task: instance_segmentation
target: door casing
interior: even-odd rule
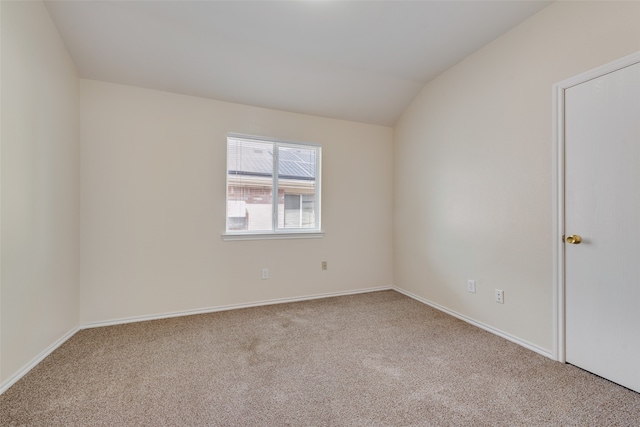
[[[564,138],[565,130],[564,112],[565,108],[564,102],[565,90],[571,87],[640,62],[640,51],[588,71],[553,85],[553,228],[553,300],[554,332],[552,353],[554,358],[562,363],[566,363],[565,330],[565,245],[562,239],[565,228],[565,212],[564,208],[565,198],[565,173],[564,169],[565,159],[565,142]]]

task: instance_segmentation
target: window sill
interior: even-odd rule
[[[265,233],[223,233],[221,238],[225,241],[250,240],[268,240],[291,239],[305,239],[320,238],[324,237],[324,231],[318,231],[316,232],[285,232],[271,233],[273,232]]]

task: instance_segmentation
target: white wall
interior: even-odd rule
[[[640,50],[640,2],[558,2],[550,6],[427,84],[398,122],[394,138],[394,198],[395,202],[394,253],[395,285],[422,298],[514,336],[550,353],[553,347],[552,273],[552,227],[552,84],[636,51]],[[495,287],[505,291],[505,305],[499,305],[492,300]],[[466,290],[466,279],[477,279],[478,292],[473,295]]]
[[[81,80],[81,284],[81,323],[94,322],[179,311],[390,285],[392,281],[392,129],[388,128],[271,110],[88,80]],[[251,241],[222,241],[221,234],[225,228],[226,132],[233,132],[320,143],[323,147],[322,222],[326,235],[321,239]],[[270,268],[270,280],[260,280],[262,267]],[[328,271],[321,271],[322,260],[328,260]]]
[[[76,70],[42,2],[15,2],[1,1],[2,60],[1,71],[1,225],[0,384],[4,384],[45,350],[78,325],[79,263],[79,144],[78,79]]]

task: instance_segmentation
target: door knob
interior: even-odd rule
[[[566,242],[570,244],[579,244],[583,241],[582,240],[581,236],[577,235],[572,235],[567,237],[566,238]]]

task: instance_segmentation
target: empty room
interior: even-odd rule
[[[150,425],[233,426],[640,426],[640,64],[640,1],[9,1],[1,0],[0,38],[0,426],[125,426]]]

